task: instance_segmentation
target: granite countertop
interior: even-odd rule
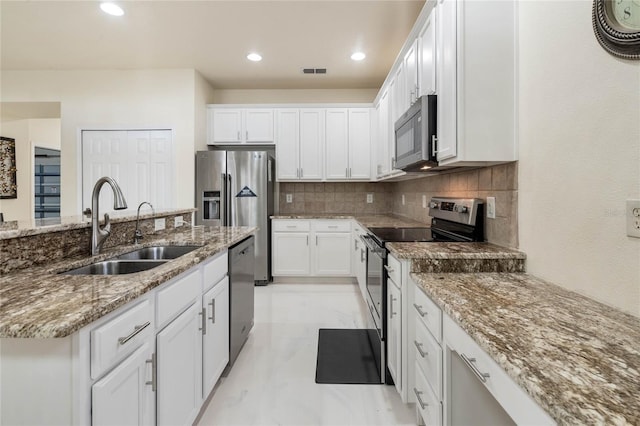
[[[354,219],[366,228],[377,227],[385,227],[408,228],[416,227],[421,228],[428,228],[430,225],[406,218],[393,215],[373,215],[361,216],[350,214],[292,214],[288,215],[277,215],[271,216],[271,219],[346,219],[350,220]]]
[[[52,232],[56,232],[91,227],[91,218],[84,215],[77,216],[69,216],[53,218],[35,219],[16,221],[7,221],[0,224],[0,240],[16,238],[29,236]],[[145,208],[140,215],[140,219],[145,219],[190,213],[196,211],[196,208],[170,209],[158,210],[152,212]],[[129,211],[122,212],[116,211],[109,212],[111,223],[125,222],[135,220],[137,216],[135,212]],[[102,213],[99,221],[103,221]]]
[[[416,283],[459,325],[544,409],[560,424],[640,424],[640,319],[578,294],[525,274],[484,273],[480,274],[411,274]]]
[[[144,244],[119,246],[105,251],[98,256],[66,259],[46,266],[17,271],[0,276],[0,338],[53,338],[66,337],[86,325],[113,311],[208,258],[224,250],[255,232],[256,227],[202,227],[203,229],[186,227],[177,229],[156,239],[149,238]],[[197,245],[198,249],[155,268],[134,274],[104,276],[90,275],[59,275],[58,273],[110,258],[136,249],[156,245]]]

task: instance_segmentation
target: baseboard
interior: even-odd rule
[[[357,284],[356,277],[299,277],[285,276],[287,277],[273,277],[273,284]]]

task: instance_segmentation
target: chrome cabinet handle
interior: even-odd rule
[[[300,177],[302,178],[304,177],[303,168],[300,168]]]
[[[436,135],[432,135],[432,156],[436,156],[437,152],[437,142],[438,140]]]
[[[413,305],[414,307],[420,315],[421,317],[425,317],[428,313],[421,310],[422,306],[415,303]]]
[[[241,140],[240,131],[237,131],[237,140],[239,141]]]
[[[151,359],[147,360],[146,361],[147,364],[151,363],[151,380],[144,383],[147,385],[151,385],[153,393],[154,392],[156,391],[157,381],[157,375],[156,354],[152,352]]]
[[[469,358],[465,355],[464,354],[460,354],[461,357],[469,367],[480,380],[484,383],[486,383],[486,379],[490,377],[490,373],[483,373],[479,370],[475,364],[476,360],[475,358]]]
[[[134,331],[127,336],[118,338],[118,342],[121,346],[125,344],[151,324],[149,320],[146,323],[142,325],[138,325],[134,326]]]
[[[306,239],[306,245],[309,246],[309,237],[307,234]]]
[[[356,239],[354,239],[354,250],[358,250],[358,240]]]
[[[248,142],[249,138],[248,129],[247,131],[246,129],[246,139]]]
[[[215,304],[215,298],[212,298],[210,303],[208,305],[212,307],[212,316],[208,318],[211,320],[212,320],[212,324],[215,324],[215,315],[216,311]]]
[[[394,271],[395,270],[387,265],[384,265],[384,269],[389,273],[393,273]]]
[[[339,227],[336,225],[328,225],[328,228],[334,229]]]
[[[316,234],[315,239],[315,244],[317,247],[318,243],[318,237]]]
[[[392,319],[394,315],[397,315],[397,313],[393,311],[393,302],[397,300],[397,299],[392,296],[394,295],[390,295],[390,316]]]
[[[361,255],[361,262],[365,262],[366,260],[365,256],[366,256],[365,250],[361,249],[360,253]]]
[[[199,314],[201,318],[201,322],[202,326],[200,328],[199,326],[199,331],[202,331],[202,335],[206,335],[206,309],[204,306],[199,313]]]
[[[414,344],[418,351],[421,357],[424,358],[428,355],[428,352],[425,352],[421,349],[423,344],[418,342],[417,340],[414,340]]]
[[[428,405],[428,404],[423,402],[420,396],[420,395],[424,393],[422,391],[418,391],[417,388],[414,387],[413,389],[417,399],[422,409],[425,409]]]
[[[286,225],[286,228],[293,228],[293,229],[297,228],[297,225]]]

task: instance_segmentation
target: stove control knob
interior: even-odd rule
[[[429,203],[429,207],[432,209],[437,209],[439,208],[439,204],[436,202],[432,201]]]
[[[468,212],[468,208],[466,206],[462,205],[455,205],[454,208],[455,211],[459,213],[463,213],[463,214]]]

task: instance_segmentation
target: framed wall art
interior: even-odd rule
[[[15,147],[15,139],[3,137],[0,137],[0,199],[13,199],[17,198],[16,164]]]

